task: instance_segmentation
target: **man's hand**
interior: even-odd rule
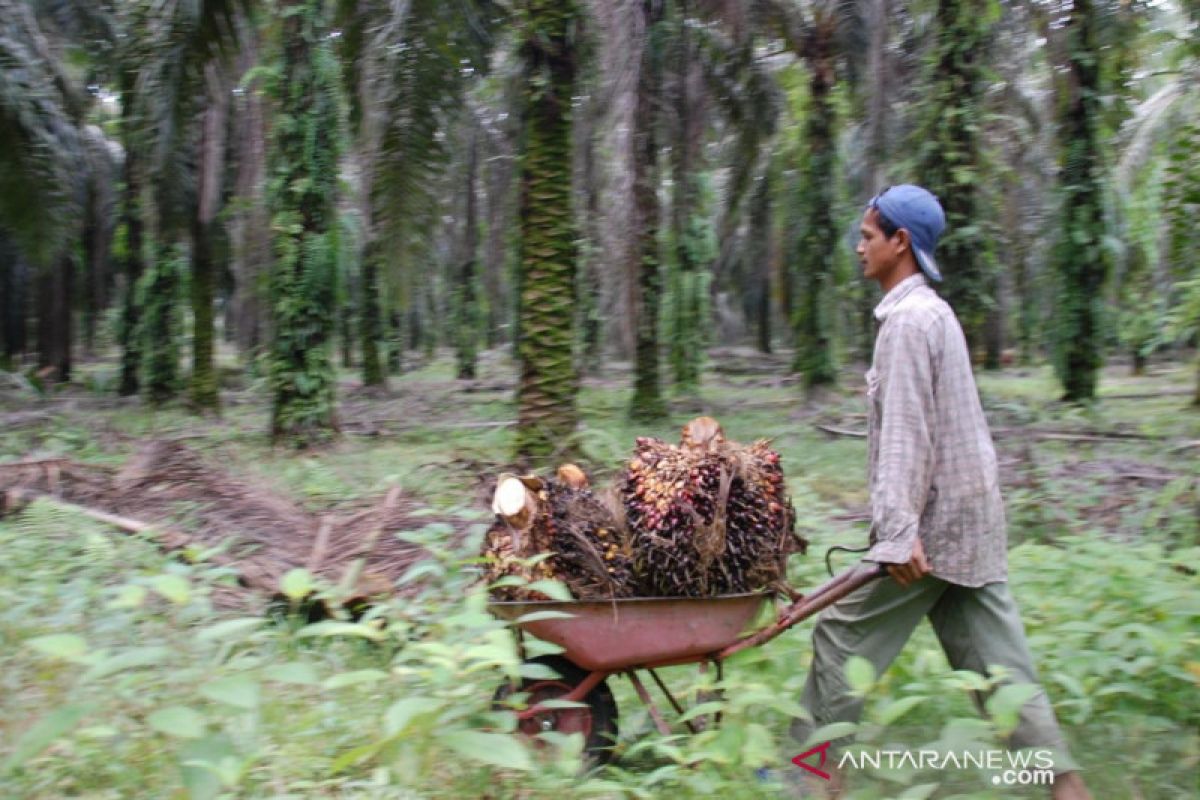
[[[919,536],[915,540],[910,561],[904,564],[887,565],[887,570],[890,576],[903,587],[907,587],[912,583],[919,580],[930,573],[931,568],[925,555]]]

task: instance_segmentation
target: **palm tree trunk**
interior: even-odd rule
[[[379,344],[383,336],[382,325],[382,314],[379,293],[379,282],[378,269],[382,255],[380,241],[369,235],[368,243],[364,251],[361,276],[361,288],[360,340],[362,377],[364,386],[385,386],[386,377],[380,355]]]
[[[458,318],[454,327],[454,335],[457,346],[458,379],[475,379],[478,341],[477,306],[475,293],[476,261],[478,246],[477,182],[478,162],[478,137],[477,123],[472,119],[466,171],[465,192],[465,230],[462,237],[463,251],[460,261],[457,292]]]
[[[227,100],[228,94],[223,76],[214,62],[205,67],[206,102],[202,117],[197,170],[197,212],[191,222],[192,259],[191,301],[193,317],[193,360],[190,388],[191,401],[194,408],[204,411],[219,411],[219,392],[214,360],[214,303],[216,271],[212,242],[215,218],[220,207],[221,189],[224,164]]]
[[[673,277],[674,315],[669,357],[676,391],[685,395],[695,394],[699,388],[703,346],[700,328],[700,291],[699,266],[694,258],[691,226],[697,200],[696,171],[704,134],[697,93],[692,86],[695,70],[695,55],[689,28],[687,1],[683,0],[678,11],[675,68],[675,126],[676,136],[671,148],[673,190],[671,224],[675,258]]]
[[[748,248],[750,284],[748,289],[757,349],[762,353],[771,354],[770,261],[771,199],[770,172],[768,168],[761,176],[751,203],[750,214],[751,241]]]
[[[56,258],[52,265],[42,269],[38,279],[39,297],[38,320],[38,368],[47,372],[50,380],[57,382],[70,381],[72,338],[73,293],[72,288],[74,267],[72,255],[65,253]]]
[[[667,415],[661,391],[658,329],[662,284],[658,237],[661,217],[658,189],[658,129],[662,74],[654,29],[662,21],[662,4],[653,0],[644,0],[642,7],[646,34],[642,54],[634,121],[634,196],[638,265],[638,295],[636,308],[635,379],[630,418],[642,421],[654,421]]]
[[[175,397],[179,390],[179,341],[180,331],[179,308],[180,280],[184,267],[179,247],[161,244],[156,247],[156,259],[138,284],[139,304],[143,312],[138,327],[141,357],[140,384],[142,393],[150,404],[159,405]]]
[[[141,210],[140,160],[135,132],[135,122],[133,114],[136,73],[131,70],[122,72],[121,105],[122,109],[121,126],[122,145],[125,153],[124,170],[124,187],[121,204],[121,212],[126,231],[125,276],[125,294],[120,333],[122,352],[119,395],[130,396],[138,394],[140,386],[139,379],[141,356],[139,329],[141,311],[138,296],[138,287],[144,271],[143,250],[143,220]]]
[[[487,299],[486,344],[491,349],[503,340],[506,325],[511,322],[512,292],[505,279],[505,266],[510,250],[510,236],[516,203],[513,191],[517,160],[513,151],[513,138],[507,124],[499,128],[499,135],[491,139],[496,150],[489,159],[486,197],[487,239],[484,248],[484,265],[482,279]]]
[[[797,343],[795,370],[803,374],[805,386],[809,388],[834,384],[836,380],[832,331],[832,307],[833,254],[838,242],[838,231],[832,214],[836,159],[834,132],[835,116],[832,94],[836,73],[832,19],[815,28],[809,63],[810,75],[810,113],[806,123],[805,140],[808,144],[803,184],[805,195],[804,231],[799,249],[798,266],[804,289],[796,321]]]
[[[27,316],[28,271],[14,243],[0,232],[0,370],[11,370],[16,368],[18,356],[25,348],[25,328]]]
[[[267,128],[263,96],[258,90],[248,90],[238,98],[233,121],[233,146],[236,153],[235,196],[239,199],[231,218],[230,228],[232,289],[226,326],[242,357],[252,356],[260,346],[263,336],[263,309],[259,297],[259,279],[269,265],[270,245],[270,222],[264,195]],[[258,63],[260,48],[259,33],[256,27],[243,21],[241,26],[243,46],[238,56],[238,74],[243,75]]]
[[[941,290],[958,316],[972,352],[985,340],[986,315],[993,287],[989,239],[983,235],[983,222],[980,218],[979,182],[984,178],[979,129],[981,95],[986,85],[984,67],[990,30],[977,4],[968,0],[939,0],[936,12],[936,41],[926,92],[930,99],[914,135],[914,149],[917,155],[916,175],[941,200],[946,216],[946,232],[938,246],[938,261],[946,281]]]
[[[575,33],[579,12],[574,0],[527,0],[523,7],[527,23],[522,50],[526,68],[528,101],[519,217],[521,238],[520,335],[517,351],[519,365],[517,451],[519,458],[546,456],[571,446],[577,422],[576,399],[578,379],[573,359],[576,252],[576,238],[572,207],[571,109],[577,74]]]
[[[273,439],[286,439],[301,446],[321,441],[336,431],[335,382],[330,349],[335,320],[333,306],[337,256],[329,233],[335,222],[336,169],[338,150],[338,82],[327,66],[332,62],[324,0],[288,0],[281,18],[280,117],[273,128],[272,173],[278,180],[274,201],[277,256],[272,275],[273,318],[271,368],[273,395],[271,430]]]
[[[1101,362],[1100,293],[1109,271],[1102,241],[1104,231],[1100,132],[1101,70],[1096,13],[1092,0],[1075,0],[1067,25],[1069,47],[1066,103],[1062,123],[1062,139],[1064,147],[1062,230],[1055,258],[1060,287],[1055,315],[1056,365],[1068,402],[1094,398]]]
[[[601,271],[606,260],[602,251],[601,210],[599,176],[597,170],[598,130],[602,119],[600,104],[594,100],[588,105],[588,129],[581,135],[583,154],[582,178],[585,195],[585,235],[587,244],[581,266],[583,271],[580,282],[579,317],[582,330],[582,349],[580,368],[582,374],[592,374],[599,370],[602,362],[602,346],[603,322],[601,312],[602,288]]]

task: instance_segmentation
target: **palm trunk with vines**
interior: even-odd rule
[[[838,244],[838,232],[833,215],[833,188],[836,168],[835,111],[832,94],[835,80],[835,57],[831,23],[818,27],[814,35],[809,67],[810,71],[810,112],[805,123],[805,140],[808,145],[803,172],[802,190],[805,194],[801,241],[798,250],[798,265],[802,294],[795,323],[797,346],[794,369],[802,374],[805,386],[809,388],[835,384],[836,376],[832,330],[832,309],[833,253]]]
[[[1068,22],[1068,94],[1062,121],[1062,138],[1065,151],[1062,176],[1062,227],[1055,257],[1059,285],[1055,314],[1056,369],[1064,388],[1064,400],[1077,401],[1094,398],[1101,362],[1100,293],[1108,272],[1102,237],[1104,231],[1100,132],[1101,116],[1101,68],[1096,15],[1091,0],[1076,0]]]
[[[938,262],[946,281],[941,289],[961,321],[969,345],[973,347],[985,341],[985,326],[995,282],[990,267],[989,242],[983,234],[979,194],[982,166],[979,126],[981,94],[986,85],[985,58],[991,23],[980,10],[979,4],[965,0],[939,0],[936,13],[937,39],[931,64],[924,118],[915,133],[916,164],[913,174],[938,197],[946,213],[946,231],[938,246]]]
[[[335,227],[338,138],[338,87],[323,0],[290,0],[282,9],[278,98],[280,113],[273,126],[270,176],[276,258],[272,273],[273,322],[270,373],[273,401],[271,428],[273,439],[285,438],[301,445],[325,439],[336,430],[333,369],[330,350],[334,324],[333,308],[336,251],[330,236]]]

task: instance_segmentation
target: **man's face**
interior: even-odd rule
[[[860,225],[860,240],[856,248],[856,252],[863,267],[864,278],[886,284],[888,279],[899,267],[903,253],[906,248],[906,238],[898,231],[890,238],[886,237],[878,224],[876,209],[872,208],[866,211]]]

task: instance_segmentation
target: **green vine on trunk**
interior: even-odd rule
[[[320,0],[291,0],[281,6],[279,69],[274,88],[279,111],[274,123],[270,153],[270,200],[275,259],[270,278],[273,331],[270,353],[269,381],[273,397],[271,432],[274,440],[286,439],[300,447],[322,441],[336,432],[334,370],[330,351],[335,324],[334,299],[336,295],[337,256],[335,199],[340,145],[339,80],[329,41],[325,4]]]

